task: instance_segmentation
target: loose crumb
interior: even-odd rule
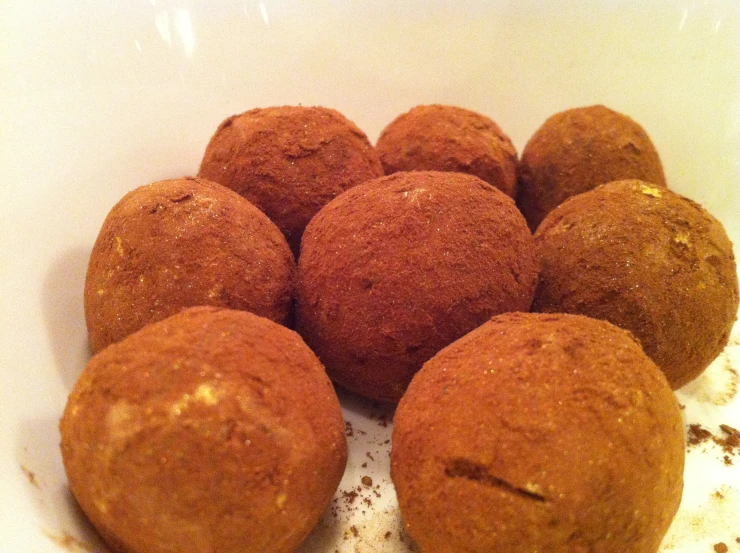
[[[373,485],[373,481],[371,477],[369,476],[363,476],[361,479],[362,484],[367,487],[371,487]]]
[[[46,536],[59,546],[70,552],[78,552],[80,550],[93,553],[95,550],[94,546],[79,539],[65,531],[60,535],[48,532],[44,532]]]
[[[26,476],[30,484],[37,488],[40,488],[36,477],[36,474],[25,466],[26,465],[21,465],[22,470]]]
[[[728,546],[722,542],[721,542],[714,545],[713,548],[716,553],[727,553],[728,551]]]
[[[690,424],[688,430],[688,445],[697,445],[707,441],[713,436],[711,432],[705,429],[699,424]]]

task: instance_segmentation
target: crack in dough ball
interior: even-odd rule
[[[679,506],[682,493],[684,457],[684,436],[680,408],[663,374],[628,333],[608,323],[576,315],[508,313],[496,317],[439,352],[417,373],[395,412],[392,441],[391,474],[408,532],[424,553],[530,553],[537,551],[580,553],[655,553]]]

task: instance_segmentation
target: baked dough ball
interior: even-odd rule
[[[444,105],[423,105],[414,108],[398,117],[383,130],[377,142],[377,149],[386,175],[400,171],[427,170],[459,172],[475,175],[511,197],[515,197],[517,154],[512,142],[496,123],[484,115],[462,108]]]
[[[533,231],[550,211],[569,197],[592,189],[601,184],[617,180],[630,179],[639,179],[661,187],[666,187],[664,172],[657,152],[648,135],[639,124],[627,116],[600,105],[572,109],[558,113],[547,119],[531,138],[525,147],[518,167],[519,181],[517,203]]]
[[[435,172],[402,172],[366,183],[347,191],[320,211],[305,230],[298,270],[296,317],[297,329],[326,366],[329,376],[344,387],[373,399],[398,402],[414,373],[437,351],[497,313],[529,310],[536,283],[536,263],[532,236],[510,197],[470,174]]]
[[[546,552],[655,553],[677,510],[681,499],[684,458],[684,435],[679,407],[664,376],[628,333],[605,322],[572,315],[510,313],[496,317],[438,353],[415,376],[395,413],[392,441],[391,473],[407,529],[424,553],[519,553]]]
[[[696,203],[668,190],[641,181],[629,180],[609,183],[567,201],[549,215],[538,228],[535,238],[540,257],[541,275],[532,311],[577,313],[608,321],[633,333],[640,341],[645,351],[664,372],[672,387],[677,388],[698,377],[726,345],[738,310],[738,280],[732,246],[721,223]]]
[[[277,227],[259,210],[239,195],[215,183],[195,177],[157,182],[138,188],[124,196],[108,214],[91,253],[84,291],[85,313],[90,344],[95,352],[141,328],[146,324],[170,316],[184,307],[199,305],[211,305],[251,311],[282,324],[288,321],[291,309],[295,262],[284,238]]]
[[[345,190],[359,183],[381,176],[383,172],[376,152],[363,132],[353,123],[335,110],[321,107],[300,107],[284,106],[252,110],[228,118],[221,123],[208,145],[201,163],[199,175],[231,188],[252,202],[272,219],[284,234],[296,257],[298,257],[302,233],[308,222],[326,203]]]
[[[318,521],[339,484],[348,457],[342,416],[336,394],[319,361],[294,331],[247,312],[197,306],[150,325],[93,356],[71,393],[60,425],[62,455],[72,494],[111,549],[124,553],[286,553],[294,551]]]

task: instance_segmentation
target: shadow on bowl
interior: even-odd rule
[[[84,317],[83,294],[85,278],[90,252],[88,248],[76,247],[65,251],[56,257],[49,267],[45,277],[42,295],[42,305],[49,341],[56,363],[57,369],[66,390],[70,391],[82,370],[91,357]]]

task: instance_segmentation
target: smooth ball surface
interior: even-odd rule
[[[221,123],[207,146],[198,175],[231,188],[252,202],[272,219],[284,234],[294,254],[298,257],[302,233],[309,220],[327,203],[343,191],[362,182],[381,176],[383,172],[376,152],[364,133],[352,122],[335,110],[321,107],[284,106],[252,110],[228,118]]]
[[[684,434],[679,406],[663,375],[628,333],[605,322],[574,315],[510,313],[498,316],[436,354],[414,378],[395,412],[392,442],[391,473],[408,531],[424,553],[530,553],[537,551],[580,553],[656,553],[681,501],[684,458]]]
[[[627,116],[600,105],[565,110],[547,119],[531,138],[524,148],[518,168],[518,186],[517,203],[533,232],[549,212],[569,197],[588,191],[601,184],[617,180],[639,179],[661,187],[666,187],[665,177],[658,153],[644,129],[636,122]]]
[[[290,319],[295,261],[279,229],[259,210],[239,195],[218,184],[197,178],[184,178],[156,182],[136,189],[124,196],[110,211],[103,224],[91,253],[84,290],[84,308],[91,349],[96,352],[152,322],[168,317],[183,308],[198,305],[209,305],[250,311],[282,324]]]
[[[540,258],[540,278],[532,311],[575,313],[606,320],[633,333],[640,341],[645,351],[663,371],[674,390],[699,376],[726,346],[738,309],[738,280],[732,246],[721,223],[695,202],[670,191],[644,182],[631,180],[612,182],[570,199],[550,214],[537,229],[535,240]]]
[[[380,401],[398,401],[415,372],[437,351],[496,314],[509,311],[528,311],[536,284],[537,269],[532,236],[511,198],[474,176],[457,173],[431,172],[401,172],[352,188],[322,209],[305,230],[298,270],[296,314],[296,327],[325,365],[331,378],[350,390]]]
[[[475,175],[511,197],[515,196],[517,179],[516,175],[517,153],[510,139],[492,119],[473,111],[453,106],[441,105],[422,105],[414,108],[396,118],[382,131],[376,146],[386,175],[401,171],[424,170],[459,172]]]
[[[346,463],[347,448],[341,411],[335,392],[320,363],[297,334],[277,324],[247,312],[197,306],[149,326],[100,352],[90,361],[70,395],[61,423],[61,451],[71,490],[85,513],[113,551],[126,553],[288,553],[294,551],[318,521],[337,488]]]

